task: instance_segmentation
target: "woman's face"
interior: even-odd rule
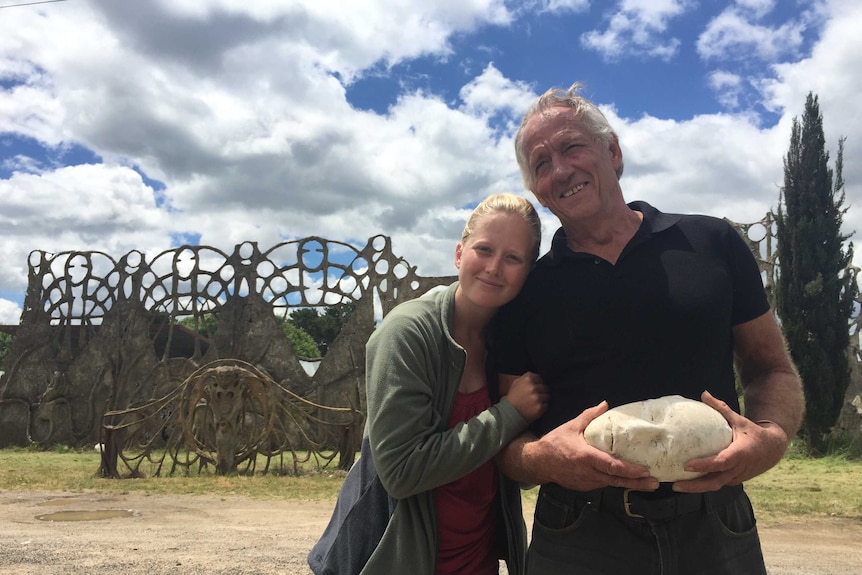
[[[496,212],[484,216],[475,223],[474,230],[464,243],[459,243],[456,249],[455,264],[459,271],[460,288],[467,301],[481,307],[497,308],[512,300],[518,293],[522,287],[532,266],[533,238],[530,226],[521,216],[500,212]]]

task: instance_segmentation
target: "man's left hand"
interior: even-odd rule
[[[760,425],[736,413],[724,402],[713,397],[710,393],[705,391],[701,398],[703,402],[720,412],[725,418],[733,431],[733,440],[729,446],[714,456],[695,459],[686,463],[685,468],[688,471],[707,473],[700,478],[675,482],[673,486],[674,491],[692,493],[715,491],[726,485],[738,485],[765,472],[779,462],[784,455],[788,442],[787,435],[779,425],[769,422]]]

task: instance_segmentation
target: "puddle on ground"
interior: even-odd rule
[[[91,511],[62,511],[46,514],[36,516],[36,519],[43,521],[88,521],[110,519],[114,518],[133,517],[135,512],[131,510],[93,510]]]
[[[53,499],[41,502],[36,505],[40,506],[49,506],[47,507],[64,506],[69,505],[75,502],[75,499],[71,498],[61,498]]]

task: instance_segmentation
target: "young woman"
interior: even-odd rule
[[[515,381],[504,398],[498,398],[496,381],[487,369],[486,328],[498,309],[517,295],[538,255],[541,232],[539,217],[530,202],[518,196],[503,194],[487,197],[470,215],[454,254],[459,280],[444,290],[399,305],[387,315],[367,343],[366,380],[368,416],[360,459],[345,479],[330,525],[309,556],[309,564],[317,575],[389,574],[434,575],[454,574],[497,575],[500,559],[506,560],[510,575],[522,575],[527,542],[518,486],[497,472],[492,457],[545,411],[547,396],[539,377],[529,373]]]

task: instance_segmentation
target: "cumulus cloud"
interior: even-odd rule
[[[119,256],[133,249],[155,253],[187,240],[229,251],[240,242],[255,241],[265,248],[283,240],[312,235],[360,243],[381,232],[393,237],[393,248],[426,275],[453,274],[453,250],[469,208],[487,193],[506,191],[524,193],[514,160],[511,141],[524,108],[545,88],[525,81],[531,72],[504,65],[503,49],[459,69],[447,95],[393,80],[394,92],[384,109],[361,109],[350,103],[349,91],[374,73],[386,78],[395,68],[420,78],[433,63],[457,59],[457,43],[478,30],[530,27],[540,18],[593,19],[569,32],[592,56],[667,59],[680,49],[678,23],[702,2],[623,0],[602,18],[598,2],[550,0],[515,7],[502,0],[449,0],[421,4],[382,0],[341,3],[337,11],[320,2],[151,0],[121,4],[108,0],[75,0],[44,8],[5,10],[0,25],[0,147],[32,140],[44,148],[43,155],[7,154],[0,168],[0,224],[2,228],[0,298],[24,292],[29,252],[93,249]],[[626,159],[625,194],[674,211],[704,211],[744,221],[759,219],[777,200],[791,117],[801,112],[807,90],[819,93],[829,143],[847,134],[845,172],[850,203],[862,197],[862,167],[848,160],[859,155],[862,127],[855,96],[859,91],[862,48],[857,30],[862,14],[854,1],[832,0],[830,19],[809,57],[790,62],[799,48],[792,32],[811,19],[766,24],[776,5],[766,0],[737,0],[732,19],[718,20],[703,33],[704,57],[721,67],[686,81],[705,83],[729,112],[671,120],[646,112],[636,118],[619,114],[607,93],[598,99],[620,133]],[[760,77],[741,69],[731,57],[739,49],[781,60]],[[778,120],[762,128],[743,89],[756,84],[760,101]],[[62,155],[77,146],[90,151],[91,158],[66,166]],[[557,222],[544,210],[546,245]],[[557,84],[562,69],[541,80]]]
[[[26,280],[27,252],[37,249],[53,253],[70,250],[99,250],[121,255],[132,249],[151,251],[170,244],[170,234],[177,231],[168,224],[163,212],[157,207],[153,190],[143,183],[140,175],[128,167],[99,164],[84,164],[36,173],[17,173],[8,179],[0,181],[0,227],[4,232],[3,252],[6,275],[1,285],[5,289],[24,289]]]
[[[120,31],[127,42],[150,57],[159,60],[167,58],[189,69],[203,69],[211,74],[223,69],[232,56],[242,60],[255,53],[258,46],[269,46],[275,50],[250,70],[264,70],[284,64],[297,49],[325,70],[335,72],[349,79],[382,60],[390,65],[425,54],[447,55],[452,51],[448,43],[453,32],[466,32],[484,24],[504,25],[513,18],[503,0],[450,0],[422,3],[407,3],[394,0],[371,0],[363,2],[340,2],[336,8],[325,2],[286,3],[272,0],[238,3],[225,0],[202,2],[139,2],[128,6],[109,0],[92,0],[107,19],[109,29]]]
[[[733,73],[719,70],[711,73],[708,78],[709,85],[717,95],[718,100],[725,108],[734,109],[738,108],[740,104],[740,97],[744,83],[742,77]]]
[[[827,148],[833,161],[837,153],[837,143],[840,137],[847,137],[844,153],[844,177],[846,184],[847,205],[851,208],[845,216],[845,231],[856,231],[855,242],[859,243],[862,230],[862,164],[852,159],[862,157],[862,115],[857,102],[857,96],[862,90],[862,78],[848,70],[862,70],[862,38],[859,34],[857,24],[862,18],[862,5],[856,2],[840,0],[830,3],[832,14],[810,56],[798,62],[775,64],[776,76],[760,83],[765,106],[777,113],[782,113],[781,129],[789,138],[791,118],[802,116],[806,97],[809,92],[817,93],[822,116]],[[857,266],[860,255],[857,249]]]
[[[535,98],[534,90],[525,82],[516,82],[507,78],[491,63],[476,77],[462,88],[459,95],[464,104],[465,111],[477,115],[509,112],[517,121]]]
[[[665,120],[648,116],[634,120],[615,119],[622,124],[618,129],[625,156],[626,171],[622,184],[626,197],[644,199],[658,206],[673,206],[673,211],[685,213],[706,213],[720,217],[730,216],[738,222],[752,222],[761,220],[768,210],[777,207],[779,188],[783,175],[781,161],[763,162],[764,150],[772,150],[776,157],[784,144],[781,129],[762,130],[752,117],[742,114],[713,114],[698,116],[688,121]]]
[[[590,7],[590,0],[542,0],[541,3],[545,12],[565,12],[567,11],[576,12],[584,11]]]
[[[741,9],[749,12],[756,17],[761,17],[767,14],[773,10],[776,4],[777,0],[736,0],[734,4]]]
[[[697,51],[703,59],[746,59],[754,57],[764,61],[773,62],[783,57],[796,53],[802,44],[803,38],[802,34],[808,24],[804,19],[794,19],[776,27],[758,24],[755,20],[771,8],[771,4],[751,2],[757,9],[751,15],[732,7],[727,9],[710,22],[697,41]]]
[[[20,319],[22,308],[17,303],[4,299],[0,298],[0,325],[17,325]]]
[[[512,83],[494,102],[482,100],[493,77],[493,67],[465,88],[466,105],[455,109],[433,94],[406,91],[386,115],[356,110],[346,101],[345,87],[380,62],[388,66],[423,55],[449,57],[451,35],[487,25],[505,25],[512,18],[504,2],[496,0],[462,0],[411,5],[387,0],[360,4],[344,3],[335,11],[320,3],[142,2],[123,7],[106,0],[53,5],[50,10],[9,10],[0,24],[0,73],[5,89],[0,104],[0,131],[58,148],[75,141],[103,157],[105,163],[52,169],[28,157],[7,158],[2,168],[13,175],[0,182],[0,223],[5,227],[10,271],[0,281],[0,289],[21,289],[26,279],[26,254],[31,250],[96,249],[121,254],[133,248],[145,250],[170,247],[173,238],[194,237],[225,249],[245,240],[273,243],[285,238],[319,235],[362,241],[382,230],[406,237],[440,219],[440,205],[464,205],[504,186],[506,172],[513,174],[507,140],[485,122],[488,116],[523,105],[523,89]],[[451,269],[448,262],[431,260],[427,275]],[[161,185],[155,190],[136,169]]]
[[[618,9],[609,15],[607,27],[603,30],[593,30],[581,35],[581,43],[585,48],[596,51],[608,60],[615,60],[631,55],[668,60],[677,54],[681,41],[674,37],[665,37],[671,20],[691,9],[695,5],[689,0],[665,0],[658,2],[643,0],[622,0]]]

